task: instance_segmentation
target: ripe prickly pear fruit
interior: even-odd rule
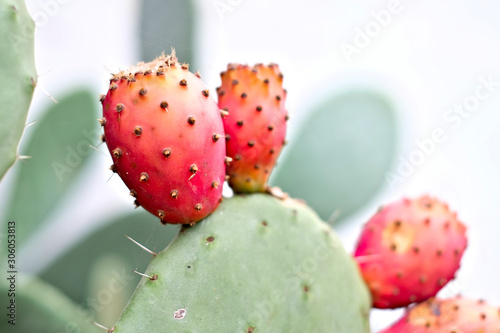
[[[179,64],[174,53],[169,56],[162,56],[149,63],[141,63],[111,77],[108,94],[102,97],[103,118],[99,120],[104,128],[104,137],[114,162],[111,169],[119,175],[130,190],[130,194],[136,199],[136,203],[161,219],[162,223],[193,223],[202,219],[216,209],[222,196],[222,185],[225,179],[225,152],[224,131],[220,111],[198,74],[191,74],[186,64]]]
[[[327,225],[307,206],[290,199],[283,201],[269,195],[257,193],[225,199],[218,209],[201,223],[191,227],[185,227],[168,247],[153,258],[134,294],[118,321],[113,328],[115,333],[138,332],[279,332],[296,333],[313,332],[360,333],[369,332],[368,317],[370,306],[370,296],[353,259],[343,248],[339,239]]]
[[[266,66],[259,64],[253,67],[237,64],[229,64],[227,70],[221,73],[222,85],[217,89],[219,108],[230,113],[223,119],[226,136],[226,147],[228,156],[232,158],[233,162],[227,166],[228,181],[233,190],[238,193],[264,192],[267,188],[267,181],[285,142],[287,112],[285,108],[286,91],[282,87],[283,76],[280,71],[278,65],[272,64]]]
[[[409,305],[414,302],[419,302],[435,295],[446,283],[452,279],[460,264],[460,260],[467,244],[465,232],[466,228],[457,218],[456,214],[450,211],[447,205],[426,195],[415,200],[404,199],[384,207],[365,225],[359,240],[355,254],[363,276],[373,295],[374,307],[379,308],[395,308]]]
[[[482,301],[476,301],[457,297],[450,299],[438,299],[432,298],[424,302],[411,307],[400,320],[389,328],[386,329],[379,333],[451,333],[468,332],[495,333],[500,332],[500,308],[489,305]]]

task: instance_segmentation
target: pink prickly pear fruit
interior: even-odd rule
[[[381,208],[368,222],[363,229],[355,253],[355,257],[358,263],[362,274],[372,294],[375,308],[396,308],[406,306],[412,303],[422,301],[433,296],[449,281],[453,278],[460,265],[462,255],[467,245],[466,228],[457,218],[456,213],[451,212],[446,204],[427,196],[423,196],[415,200],[404,199]]]
[[[437,299],[433,298],[409,308],[401,319],[393,325],[379,333],[480,333],[496,333],[500,332],[500,308],[489,305],[483,301],[477,301],[458,297],[449,299]]]
[[[135,198],[135,203],[160,218],[162,223],[183,224],[192,224],[207,216],[216,209],[222,197],[222,186],[225,179],[225,137],[220,110],[199,75],[191,73],[186,64],[179,64],[174,54],[167,56],[162,56],[149,63],[142,63],[112,76],[107,94],[101,98],[103,109],[103,118],[99,120],[104,127],[105,139],[114,163],[111,169],[119,175]]]
[[[221,73],[222,85],[217,89],[219,108],[229,113],[223,119],[226,136],[226,143],[227,155],[233,159],[232,163],[227,166],[228,182],[232,189],[238,193],[264,192],[268,188],[267,183],[268,179],[285,142],[287,114],[285,107],[286,92],[282,87],[283,76],[275,63],[267,66],[259,64],[252,67],[238,64],[229,64],[227,70]]]

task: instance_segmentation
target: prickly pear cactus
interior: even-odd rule
[[[37,77],[34,58],[34,36],[35,24],[29,15],[24,0],[0,0],[0,55],[0,85],[0,96],[0,180],[17,158],[17,148],[24,129],[28,110],[30,105]]]
[[[362,281],[353,259],[346,253],[337,237],[325,223],[321,221],[313,211],[303,204],[291,199],[281,200],[266,194],[254,194],[246,196],[238,196],[225,200],[214,213],[195,226],[182,229],[177,238],[162,252],[155,257],[145,273],[148,277],[142,279],[135,293],[114,328],[113,333],[132,332],[292,332],[337,332],[356,333],[368,332],[368,315],[371,303],[367,289]]]

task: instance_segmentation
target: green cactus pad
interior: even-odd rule
[[[301,133],[292,138],[283,158],[270,182],[281,187],[284,191],[304,200],[324,219],[329,219],[335,211],[340,221],[362,207],[376,195],[384,185],[385,175],[390,168],[395,156],[397,139],[397,123],[395,106],[384,94],[369,90],[354,90],[338,95],[333,95],[312,109],[307,118],[302,121]]]
[[[95,152],[89,145],[97,145],[100,128],[97,121],[97,99],[85,89],[74,91],[59,100],[58,104],[52,105],[34,126],[32,136],[22,151],[33,158],[20,164],[15,184],[11,193],[3,221],[20,221],[16,236],[20,247],[26,244],[27,239],[39,228],[50,220],[44,219],[57,207],[57,203],[64,197],[75,182],[80,172]]]
[[[254,332],[317,332],[356,333],[369,332],[368,317],[371,302],[366,288],[351,257],[346,253],[337,237],[325,223],[306,205],[290,199],[282,201],[269,195],[255,194],[226,199],[214,213],[195,226],[182,229],[177,238],[162,252],[155,257],[145,273],[153,279],[144,277],[115,327],[114,333],[131,332]]]
[[[75,333],[79,332],[92,333],[102,333],[103,331],[95,326],[86,318],[81,315],[82,311],[78,305],[74,303],[63,294],[55,287],[33,276],[21,275],[16,275],[15,291],[15,295],[12,294],[12,286],[9,285],[9,281],[3,278],[0,283],[0,292],[2,296],[2,306],[3,310],[2,319],[0,322],[0,332],[19,333],[35,332],[66,333]],[[10,277],[6,273],[5,277]]]
[[[17,159],[17,149],[24,129],[28,111],[32,98],[37,78],[34,57],[34,36],[35,24],[29,15],[24,0],[0,0],[0,84],[1,88],[0,94],[0,180]]]

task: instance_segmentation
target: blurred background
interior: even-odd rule
[[[144,268],[150,259],[123,236],[124,232],[159,251],[168,244],[177,228],[161,226],[153,216],[133,207],[133,201],[121,180],[108,169],[112,162],[106,146],[99,141],[99,93],[106,93],[110,74],[175,48],[180,62],[189,62],[191,71],[198,70],[213,93],[220,82],[219,74],[230,63],[278,63],[285,77],[284,85],[288,92],[286,104],[291,116],[286,146],[271,180],[293,196],[303,198],[337,230],[349,252],[354,248],[361,226],[381,205],[406,196],[429,194],[448,202],[468,228],[469,244],[456,280],[440,292],[444,296],[461,294],[500,305],[500,139],[500,36],[499,3],[492,0],[433,1],[383,0],[362,1],[288,0],[111,0],[105,1],[27,0],[28,10],[36,22],[36,62],[39,80],[27,123],[37,122],[25,130],[19,153],[33,158],[17,162],[0,183],[0,217],[20,221],[19,260],[23,273],[36,275],[60,289],[92,319],[111,326],[139,280],[130,270]],[[388,326],[402,311],[374,310],[371,315],[373,331]],[[124,268],[131,276],[120,292],[106,294],[106,284]]]

